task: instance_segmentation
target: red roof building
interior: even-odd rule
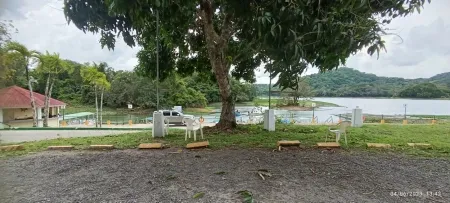
[[[30,91],[26,89],[16,86],[13,86],[1,89],[0,90],[0,108],[31,108],[31,104]],[[45,96],[41,94],[34,92],[33,93],[33,97],[34,95],[36,107],[41,108],[45,107],[44,106],[45,100]],[[63,102],[52,98],[50,98],[50,102],[49,107],[56,107],[63,106],[67,105]]]

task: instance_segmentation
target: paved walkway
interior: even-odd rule
[[[150,123],[148,124],[135,124],[131,125],[131,126],[127,124],[123,125],[103,125],[102,128],[124,128],[128,129],[133,128],[133,129],[146,128],[152,128],[153,126],[154,125]],[[90,125],[79,124],[75,125],[70,125],[66,127],[69,128],[77,128],[75,127],[82,128],[95,128],[95,125]],[[170,128],[174,128],[183,129],[186,127],[182,125],[176,125],[172,124],[171,123]],[[215,123],[206,123],[206,122],[201,126],[205,127],[207,126],[211,127],[215,125]]]
[[[131,130],[119,130],[121,129],[109,130],[104,129],[102,130],[98,130],[93,128],[92,130],[70,130],[66,129],[56,130],[0,130],[0,143],[10,143],[23,142],[36,141],[40,140],[61,138],[80,137],[101,136],[121,134],[135,132],[140,132],[146,130],[150,130],[147,128],[151,128],[154,126],[151,124],[136,124],[131,127],[128,125],[111,125],[110,128],[122,128],[133,129]],[[169,129],[180,129],[184,130],[186,126],[175,126],[171,125]],[[205,123],[204,126],[213,126],[216,124],[210,123]],[[76,127],[82,127],[84,128],[92,126],[68,126],[73,128]],[[109,126],[105,125],[103,127],[107,128]]]
[[[120,134],[135,132],[143,131],[143,129],[138,129],[134,130],[16,130],[0,131],[0,139],[1,143],[8,143],[21,142],[36,141],[40,140],[62,138],[79,137],[102,136]]]

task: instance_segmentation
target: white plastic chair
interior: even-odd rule
[[[194,136],[194,141],[196,141],[196,131],[199,130],[201,131],[201,136],[203,140],[203,133],[201,127],[202,126],[195,125],[195,120],[190,118],[184,118],[183,120],[186,125],[185,137],[185,141],[187,141],[188,135],[190,139],[191,137],[191,131],[193,132]]]
[[[347,135],[346,130],[351,124],[351,122],[349,121],[343,121],[337,124],[338,127],[339,125],[339,129],[333,129],[330,127],[329,126],[329,131],[327,133],[325,142],[327,142],[328,136],[328,135],[330,132],[335,134],[336,136],[336,142],[339,142],[341,134],[342,135],[344,135],[345,141],[346,146],[347,144]]]

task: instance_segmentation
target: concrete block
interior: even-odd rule
[[[281,140],[283,141],[278,141],[277,144],[278,150],[281,151],[281,147],[284,146],[298,146],[300,145],[300,141],[298,140],[286,141],[288,140]]]
[[[163,147],[162,143],[143,143],[139,145],[138,148],[141,149],[162,149]]]
[[[278,141],[277,144],[277,146],[296,146],[300,145],[300,141],[298,140],[292,140],[290,141],[284,140],[280,141]]]
[[[90,145],[89,149],[96,150],[107,150],[114,149],[114,146],[112,145]]]
[[[340,146],[340,144],[336,142],[319,142],[321,143],[317,143],[317,146],[320,148],[339,148]]]
[[[367,143],[367,146],[370,148],[390,148],[391,146],[390,144],[376,143]]]
[[[415,147],[431,147],[431,144],[423,143],[407,143],[408,146]]]
[[[48,146],[47,150],[72,150],[74,147],[72,145],[69,145],[65,146]]]
[[[0,151],[11,151],[22,150],[24,149],[23,145],[7,145],[5,146],[0,146]]]
[[[187,150],[188,149],[197,148],[205,147],[209,146],[209,142],[208,141],[204,141],[202,142],[190,143],[186,145]]]

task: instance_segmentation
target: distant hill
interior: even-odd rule
[[[438,74],[428,79],[429,82],[434,83],[437,85],[444,85],[450,88],[450,72],[448,72],[444,73]]]
[[[439,74],[430,78],[408,79],[393,77],[381,77],[374,74],[365,73],[354,69],[344,67],[336,70],[318,74],[314,74],[306,76],[308,82],[314,92],[315,96],[324,97],[400,97],[408,94],[399,94],[408,88],[410,92],[417,84],[428,83],[432,83],[436,85],[428,87],[435,87],[444,92],[444,97],[448,97],[450,92],[450,72]],[[268,95],[268,84],[255,84],[259,95]],[[271,90],[279,90],[276,87]],[[443,96],[435,96],[439,98]]]

